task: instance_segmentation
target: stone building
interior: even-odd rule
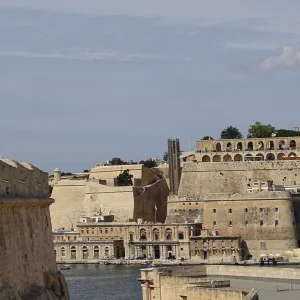
[[[0,300],[15,299],[24,299],[67,300],[69,299],[67,287],[64,277],[57,269],[53,248],[53,241],[49,207],[55,201],[49,197],[48,180],[48,174],[27,163],[1,158],[0,157],[0,256]]]
[[[299,247],[299,229],[300,195],[299,191],[300,165],[299,161],[240,161],[242,162],[188,163],[183,164],[180,186],[178,196],[169,196],[168,211],[166,222],[197,222],[202,223],[204,229],[211,229],[218,232],[220,236],[241,238],[241,257],[258,259],[260,254],[267,253],[282,254],[287,250]]]
[[[224,140],[200,140],[196,141],[196,150],[193,157],[193,161],[204,162],[215,162],[246,161],[269,161],[280,160],[289,157],[291,158],[300,156],[300,136],[294,137],[281,137],[259,138]]]
[[[66,179],[60,176],[60,170],[56,168],[54,177],[51,181],[53,185],[52,197],[56,200],[54,204],[51,208],[51,217],[54,228],[71,228],[82,217],[86,215],[96,214],[101,215],[114,215],[116,222],[136,221],[140,219],[151,222],[155,222],[154,210],[155,204],[158,209],[156,217],[158,222],[164,222],[167,210],[167,198],[169,194],[169,190],[167,182],[161,171],[155,168],[150,169],[141,165],[104,166],[97,164],[90,172],[78,177],[76,176]],[[117,178],[123,171],[128,169],[133,178],[133,186],[117,186]]]

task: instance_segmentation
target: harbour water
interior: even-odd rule
[[[141,266],[111,265],[109,265],[77,264],[79,265],[71,265],[72,269],[62,271],[67,281],[71,300],[142,300],[142,295],[140,283],[136,279],[140,277],[140,272]]]

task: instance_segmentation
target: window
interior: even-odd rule
[[[102,234],[102,228],[100,228],[100,234]]]
[[[278,207],[275,207],[275,212],[278,212]]]
[[[179,232],[178,237],[180,240],[184,239],[184,233],[183,232]]]
[[[191,205],[191,203],[188,204]]]
[[[183,248],[180,248],[181,251],[183,251]]]
[[[203,248],[207,248],[207,241],[205,240],[203,240]]]
[[[66,256],[65,249],[63,246],[61,249],[61,256],[64,257]]]
[[[108,228],[105,228],[105,234],[108,234]]]
[[[122,231],[122,227],[120,227],[119,230],[120,234]]]
[[[260,245],[261,250],[267,250],[266,243],[267,242],[261,242]]]
[[[230,209],[232,208],[228,209],[228,213],[232,213],[232,209]]]
[[[213,221],[213,227],[217,226],[216,225],[216,221]]]
[[[81,233],[82,234],[84,234],[84,230],[82,228]]]
[[[260,220],[260,226],[263,226],[263,220]]]
[[[248,221],[245,221],[245,225],[247,228],[248,224]]]
[[[87,228],[86,233],[89,234],[89,229],[88,230]]]
[[[216,242],[214,240],[212,243],[212,247],[215,248],[216,248]]]
[[[198,240],[195,240],[194,243],[194,248],[198,248]]]
[[[169,229],[167,229],[166,232],[166,238],[167,240],[171,240],[172,238],[172,231]]]
[[[140,239],[143,240],[147,240],[146,230],[145,229],[141,229],[140,234]]]
[[[182,204],[185,205],[185,203]]]
[[[245,208],[245,212],[248,212],[248,208]]]
[[[228,226],[231,227],[232,227],[232,221],[229,221]]]
[[[111,233],[113,233],[113,228],[111,228]]]
[[[278,226],[279,223],[278,220],[275,220],[275,226]]]
[[[92,228],[92,234],[94,234],[94,230]]]
[[[231,240],[231,248],[234,248],[234,240]]]
[[[129,237],[130,241],[133,241],[133,234],[134,236],[133,232],[130,232]]]
[[[155,241],[159,240],[159,231],[156,229],[154,229],[153,234],[153,238]]]
[[[263,208],[258,209],[261,211],[259,212],[263,212]]]
[[[216,209],[213,209],[212,212],[215,213],[216,213]]]
[[[221,247],[224,248],[225,248],[225,241],[223,239],[221,242]]]

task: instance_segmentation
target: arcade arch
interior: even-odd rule
[[[266,157],[266,160],[269,161],[275,160],[275,155],[272,153],[268,153]]]
[[[238,154],[237,153],[234,157],[234,161],[243,161],[243,159],[242,155]]]
[[[253,143],[252,142],[248,142],[247,146],[247,150],[252,151],[253,151]]]
[[[242,151],[243,149],[243,147],[242,142],[238,142],[236,146],[236,150]]]
[[[256,158],[259,158],[256,160],[263,161],[264,159],[264,155],[260,153],[259,152],[256,156]]]
[[[288,154],[288,157],[297,157],[297,155],[293,152],[292,152]]]
[[[285,143],[282,139],[279,143],[279,145],[278,145],[280,150],[283,150],[285,147]]]
[[[222,148],[220,143],[217,143],[216,146],[216,151],[218,151],[218,152],[222,151]]]
[[[232,157],[228,154],[227,154],[223,157],[223,161],[228,162],[228,161],[232,161]]]
[[[285,154],[284,153],[280,153],[277,155],[277,159],[280,160],[284,157],[285,157]]]
[[[213,158],[213,162],[220,162],[221,160],[221,156],[219,155],[214,155]]]
[[[208,155],[204,155],[202,158],[202,162],[210,162],[211,160],[211,159]]]
[[[295,140],[291,140],[289,143],[289,147],[292,149],[295,149],[296,148],[296,144]]]

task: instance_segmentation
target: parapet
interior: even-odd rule
[[[25,162],[18,162],[10,159],[0,158],[0,197],[3,198],[7,197],[30,198],[49,198],[48,173],[44,172],[30,164]]]

